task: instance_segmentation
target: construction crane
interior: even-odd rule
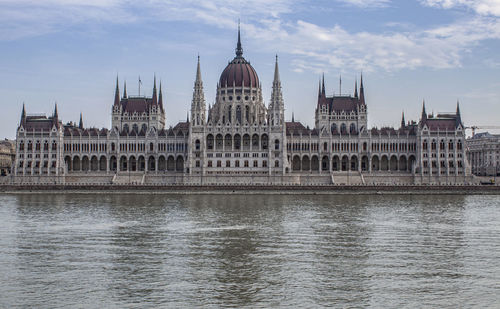
[[[464,128],[467,129],[471,129],[472,131],[472,136],[476,135],[475,134],[476,129],[491,129],[500,130],[500,126],[472,126]]]

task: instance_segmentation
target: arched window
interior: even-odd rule
[[[275,142],[275,150],[279,150],[280,144],[280,143],[279,139],[276,139]]]
[[[356,133],[356,127],[354,123],[353,122],[350,126],[350,133],[352,134]]]
[[[334,122],[331,126],[331,131],[332,135],[334,132],[335,134],[337,130],[337,126]]]
[[[129,133],[129,125],[128,124],[124,124],[123,126],[123,130],[127,133]]]
[[[245,107],[245,120],[248,122],[250,122],[250,108],[247,104]]]
[[[341,132],[342,134],[346,134],[347,132],[347,128],[345,123],[342,123],[341,126]]]
[[[138,132],[139,128],[138,130],[138,125],[137,124],[133,124],[133,128],[132,126],[133,130],[133,131]]]
[[[236,121],[241,124],[242,123],[241,114],[241,107],[239,104],[236,109]]]
[[[195,150],[200,150],[200,140],[197,139],[195,142]]]
[[[147,130],[147,125],[145,124],[143,124],[141,128],[141,132],[142,131],[146,132]]]

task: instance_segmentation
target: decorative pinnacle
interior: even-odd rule
[[[238,18],[238,39],[236,51],[236,56],[238,57],[242,57],[243,53],[242,44],[241,46],[240,29],[240,21]]]

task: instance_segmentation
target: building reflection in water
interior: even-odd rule
[[[8,300],[28,291],[24,304],[38,307],[46,299],[39,291],[49,291],[51,303],[60,307],[82,304],[92,307],[121,306],[146,303],[159,306],[186,307],[212,306],[245,307],[301,307],[335,304],[339,306],[365,307],[376,304],[388,307],[419,306],[427,302],[444,306],[457,303],[454,297],[462,293],[473,298],[478,290],[468,289],[467,280],[484,276],[470,256],[485,258],[494,242],[484,243],[477,236],[481,230],[469,230],[478,225],[474,203],[461,196],[357,196],[351,195],[317,196],[251,195],[141,195],[130,194],[98,195],[14,195],[12,207],[3,206],[0,210],[7,222],[2,230],[3,261],[11,266],[3,269],[10,287],[2,289]],[[496,263],[491,259],[489,269],[494,272]]]

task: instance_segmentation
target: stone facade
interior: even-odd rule
[[[15,147],[15,143],[16,142],[5,139],[5,140],[0,142],[0,176],[6,176],[10,174],[11,172],[11,168],[14,162],[15,158],[15,153],[16,149]]]
[[[378,184],[467,183],[471,181],[470,170],[466,159],[465,134],[458,104],[456,112],[451,114],[427,115],[423,103],[421,120],[405,123],[404,114],[399,128],[367,128],[368,112],[362,77],[353,95],[326,96],[324,80],[320,82],[315,113],[315,127],[311,129],[293,119],[287,122],[284,116],[285,103],[283,97],[277,57],[270,101],[266,107],[262,94],[262,86],[255,70],[244,57],[239,32],[236,56],[223,71],[218,82],[214,106],[206,107],[199,56],[190,111],[187,121],[166,129],[161,86],[158,94],[155,79],[152,97],[128,96],[125,87],[121,97],[117,79],[114,103],[111,111],[112,129],[84,128],[82,116],[78,125],[71,123],[63,124],[59,119],[56,105],[52,116],[28,115],[23,107],[16,138],[16,159],[13,182],[24,183],[206,184]]]
[[[481,176],[495,176],[500,175],[500,135],[494,135],[487,132],[476,134],[467,140],[468,155],[468,159],[470,163],[472,172],[474,175]]]

